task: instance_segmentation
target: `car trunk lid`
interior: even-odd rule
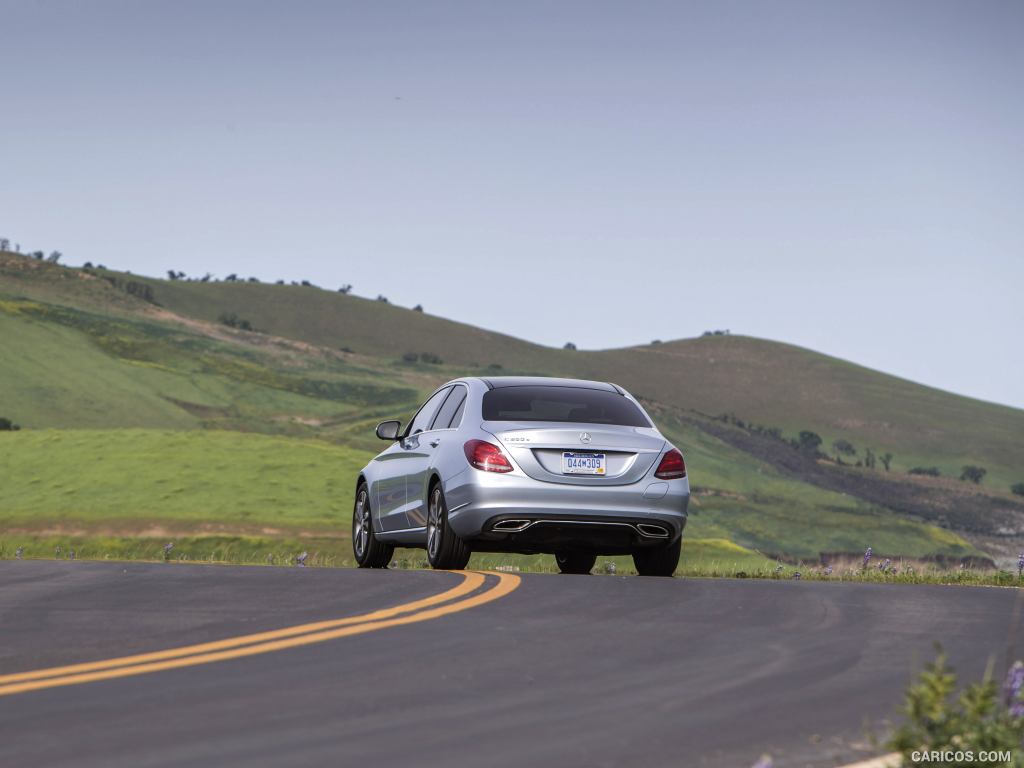
[[[535,422],[483,422],[482,428],[495,436],[501,445],[528,476],[541,481],[577,485],[622,485],[637,482],[647,473],[665,447],[665,440],[653,428],[600,425]],[[582,474],[600,462],[599,456],[603,456],[603,474]],[[565,469],[574,465],[581,470],[580,474],[569,473]]]

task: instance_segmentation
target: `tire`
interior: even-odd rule
[[[386,568],[392,559],[394,551],[394,544],[378,540],[373,530],[372,518],[367,485],[362,482],[357,489],[353,512],[353,530],[352,535],[354,555],[359,568]]]
[[[560,552],[555,555],[557,565],[561,573],[566,574],[589,574],[595,565],[596,559],[596,554],[577,550]]]
[[[427,533],[427,554],[430,565],[435,569],[448,570],[461,570],[465,568],[471,556],[471,549],[448,526],[448,509],[440,484],[435,484],[431,489],[428,500]]]
[[[635,550],[632,555],[638,574],[642,576],[653,576],[670,577],[674,574],[679,562],[681,551],[681,536],[676,542],[664,548],[646,549]]]

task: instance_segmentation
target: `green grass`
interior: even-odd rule
[[[274,553],[275,541],[298,545],[340,527],[346,536],[355,470],[381,445],[371,434],[375,421],[394,416],[407,418],[427,389],[455,375],[532,372],[613,380],[652,400],[659,426],[686,452],[694,492],[688,536],[691,563],[706,563],[714,540],[788,561],[815,560],[822,553],[858,553],[870,545],[880,556],[953,557],[983,554],[958,534],[896,515],[891,511],[802,482],[709,435],[685,414],[733,412],[748,421],[795,431],[815,428],[828,443],[839,437],[895,455],[893,477],[911,465],[937,465],[948,475],[967,462],[987,466],[986,487],[1024,481],[1024,412],[950,395],[795,347],[742,337],[715,337],[603,352],[573,352],[548,348],[410,310],[315,288],[235,283],[170,282],[114,273],[96,273],[150,284],[159,307],[129,295],[97,275],[0,253],[0,413],[26,428],[15,435],[0,434],[0,533],[83,535],[82,546],[106,536],[125,538],[115,551],[134,551],[139,532],[193,537],[205,558],[250,561],[238,553],[223,555],[219,546],[252,546],[260,558]],[[230,311],[271,333],[239,333],[216,322]],[[406,351],[440,354],[444,365],[402,363]],[[334,557],[345,558],[346,542],[328,537]],[[527,567],[550,568],[549,558],[522,561]]]
[[[125,430],[27,430],[0,434],[0,463],[6,479],[0,491],[0,527],[22,531],[128,535],[163,530],[180,535],[271,532],[278,536],[329,532],[347,536],[355,477],[372,453],[315,440],[295,439],[229,431]],[[952,532],[874,512],[853,500],[783,478],[696,431],[677,440],[700,469],[700,482],[739,489],[731,496],[695,495],[687,532],[689,538],[731,540],[747,548],[792,559],[816,558],[819,552],[859,552],[870,545],[880,554],[961,556],[980,553]],[[747,482],[764,494],[748,491]]]
[[[870,446],[876,453],[893,452],[895,470],[934,465],[958,476],[963,464],[981,464],[989,469],[987,485],[1005,490],[1010,483],[1024,480],[1024,411],[967,398],[891,376],[817,352],[787,344],[741,336],[716,336],[604,351],[569,351],[545,347],[476,327],[366,299],[308,287],[234,283],[202,283],[146,279],[161,304],[185,315],[214,321],[223,311],[232,312],[275,334],[332,348],[343,347],[394,361],[407,351],[435,353],[452,366],[479,373],[498,363],[502,373],[528,372],[611,380],[653,400],[714,415],[730,411],[748,421],[781,428],[791,437],[804,428],[819,432],[827,445],[840,437],[852,441],[861,453]]]
[[[251,565],[295,566],[298,555],[305,553],[307,567],[355,568],[348,539],[308,537],[215,536],[146,538],[110,536],[62,536],[0,533],[0,559],[27,559],[94,560]],[[854,565],[840,566],[829,572],[822,566],[787,565],[763,557],[727,541],[686,539],[676,578],[744,578],[778,580],[809,580],[836,583],[920,584],[1019,587],[1024,583],[1017,573],[974,569],[943,569],[932,566],[895,561],[896,571],[880,572],[874,563],[867,569]],[[552,555],[527,556],[477,553],[472,558],[467,568],[516,572],[558,573]],[[636,576],[635,569],[629,557],[601,557],[593,570],[594,575]],[[424,554],[418,550],[397,550],[392,567],[402,569],[428,569]],[[164,544],[173,542],[173,548],[165,553]]]
[[[0,492],[0,529],[33,532],[56,531],[70,535],[80,532],[98,535],[129,535],[166,529],[164,536],[228,533],[259,533],[266,528],[280,535],[299,533],[348,535],[356,474],[371,456],[364,452],[315,440],[303,440],[227,431],[187,431],[133,430],[96,431],[37,430],[0,434],[0,465],[4,479]]]
[[[343,356],[296,355],[295,350],[278,348],[251,336],[239,335],[237,343],[149,319],[113,317],[32,301],[0,299],[0,338],[4,339],[5,364],[0,369],[0,401],[22,427],[161,427],[187,429],[205,426],[298,434],[327,431],[321,425],[341,425],[379,409],[409,411],[415,406],[419,389],[383,379],[378,372],[346,361]]]

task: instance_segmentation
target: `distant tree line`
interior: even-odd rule
[[[54,250],[47,255],[41,250],[37,250],[24,254],[39,260],[45,260],[56,265],[64,255],[60,251]],[[13,248],[10,239],[6,237],[0,237],[0,252],[9,252],[21,254],[21,243],[14,243]]]
[[[207,282],[218,282],[217,278],[211,273],[206,273],[201,277],[188,276],[184,271],[170,269],[165,272],[170,281]],[[290,284],[291,286],[312,288],[322,290],[322,288],[307,279],[286,281],[285,279],[277,279],[273,284],[282,286]],[[223,278],[222,282],[237,282],[260,283],[259,279],[255,277],[244,278],[236,273],[232,273]],[[350,295],[353,289],[353,284],[345,283],[337,288],[337,293],[344,295]],[[389,299],[382,294],[378,294],[375,301],[389,305]],[[411,310],[422,313],[424,309],[422,304],[416,304]]]

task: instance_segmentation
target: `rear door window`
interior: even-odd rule
[[[464,411],[466,406],[467,398],[464,397],[453,416],[449,424],[449,428],[457,428],[460,426]]]
[[[419,410],[410,424],[406,432],[407,436],[428,430],[433,418],[444,399],[449,393],[450,387],[445,387],[433,395]]]
[[[449,395],[439,410],[431,425],[431,429],[444,429],[449,428],[455,414],[461,407],[464,402],[467,395],[467,390],[465,386],[455,385],[452,389]]]

